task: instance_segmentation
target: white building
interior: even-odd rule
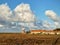
[[[30,30],[31,34],[39,34],[37,33],[46,34],[60,34],[60,31],[55,31],[51,30],[47,31],[49,30],[31,30],[31,32]]]

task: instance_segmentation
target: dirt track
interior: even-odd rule
[[[17,33],[13,34],[14,33],[10,34],[9,33],[7,34],[8,33],[2,34],[1,32],[0,37],[0,45],[60,45],[60,35],[37,35],[25,34],[17,34],[19,33],[15,34]]]

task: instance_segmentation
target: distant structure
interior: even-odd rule
[[[41,34],[55,34],[52,30],[48,31],[49,30],[31,30],[31,34],[36,34],[40,33]]]
[[[60,31],[60,28],[56,28],[56,29],[53,30],[55,31]]]
[[[60,34],[60,31],[48,30],[31,30],[30,33],[33,34],[39,34],[37,33],[42,34]]]
[[[52,31],[56,32],[56,34],[60,34],[60,28],[57,28]]]
[[[25,28],[22,28],[22,32],[20,33],[25,33]]]

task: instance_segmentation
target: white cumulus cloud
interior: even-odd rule
[[[6,2],[5,4],[1,4],[0,7],[0,17],[4,19],[4,20],[8,20],[10,15],[11,15],[11,11],[8,5],[7,4]]]
[[[19,25],[20,27],[18,28],[25,27],[23,28],[28,27],[30,30],[35,29],[50,29],[51,28],[51,24],[47,21],[44,21],[40,22],[42,21],[37,22],[36,19],[35,15],[31,9],[29,4],[26,4],[22,3],[16,6],[17,7],[13,10],[12,11],[6,3],[5,4],[1,4],[0,7],[0,27],[3,27],[7,29],[13,28],[14,29],[18,27]],[[55,21],[55,23],[55,25],[58,25],[58,23],[56,23],[57,22],[60,20],[57,18],[57,14],[51,10],[47,10],[45,13],[46,15],[54,21]],[[5,22],[5,26],[4,24]],[[35,21],[36,21],[36,22],[35,23]],[[18,24],[18,22],[19,22],[19,23]],[[42,24],[42,22],[43,22],[43,23]],[[17,27],[17,25],[18,25],[18,26]]]
[[[35,20],[35,16],[30,8],[30,6],[31,5],[22,3],[20,4],[14,9],[15,15],[17,15],[17,17],[18,17],[20,21],[25,22],[34,22]]]
[[[46,16],[47,16],[52,20],[53,20],[56,27],[56,28],[60,27],[59,24],[60,26],[60,19],[59,21],[60,17],[52,10],[46,10],[45,12]]]
[[[46,10],[45,12],[46,16],[47,16],[53,20],[54,21],[58,21],[59,19],[59,18],[55,12],[51,10]]]

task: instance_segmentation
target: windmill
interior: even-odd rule
[[[21,26],[21,33],[25,33],[25,27],[23,26]]]

